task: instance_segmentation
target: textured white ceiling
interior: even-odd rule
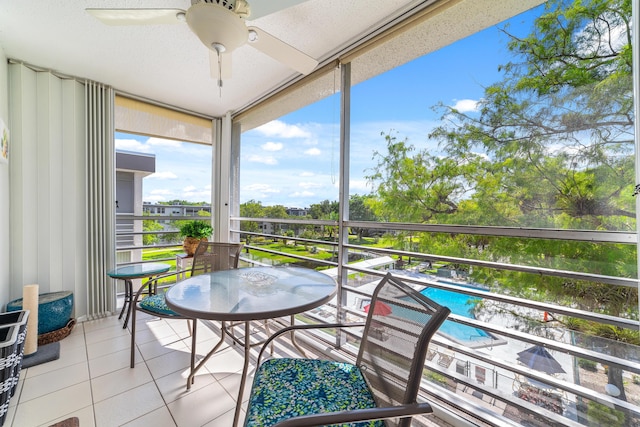
[[[102,82],[118,90],[211,116],[219,116],[239,109],[297,76],[294,72],[247,44],[233,52],[233,77],[224,82],[221,98],[216,83],[210,76],[208,51],[186,24],[137,26],[107,26],[86,12],[84,8],[189,8],[191,0],[0,0],[0,45],[9,58],[74,76]],[[276,36],[318,60],[322,60],[367,32],[370,28],[408,6],[422,1],[413,0],[310,0],[247,23]],[[253,0],[253,3],[279,1],[275,0]]]
[[[170,8],[189,9],[191,0],[0,0],[0,45],[8,58],[76,77],[89,79],[112,86],[116,90],[181,108],[208,116],[217,117],[240,110],[297,78],[298,74],[247,44],[233,51],[232,78],[224,81],[221,97],[215,80],[210,75],[208,51],[186,24],[135,26],[107,26],[86,12],[84,8]],[[416,7],[435,0],[296,0],[303,2],[246,23],[263,29],[323,63],[399,16],[411,14]],[[446,0],[444,19],[425,23],[413,31],[387,43],[387,47],[368,52],[354,63],[354,81],[360,81],[435,49],[538,4],[541,0]],[[267,4],[270,8],[275,3],[292,4],[293,0],[248,0],[255,5]]]

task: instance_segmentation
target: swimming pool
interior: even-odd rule
[[[453,314],[475,319],[472,310],[480,298],[437,288],[426,288],[420,292],[436,302],[449,308]],[[475,347],[480,344],[485,345],[495,339],[491,334],[483,330],[451,321],[447,319],[440,328],[439,332],[444,334],[453,340],[460,342],[471,347]]]

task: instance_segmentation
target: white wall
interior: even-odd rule
[[[21,297],[24,284],[38,284],[40,293],[70,291],[74,293],[75,318],[87,315],[87,285],[86,168],[86,148],[84,85],[72,79],[61,79],[47,72],[38,72],[20,64],[11,64],[6,68],[12,96],[7,108],[11,115],[10,193],[11,251],[11,273],[9,281],[9,295],[11,299]]]
[[[10,253],[9,249],[10,245],[9,224],[10,200],[9,183],[9,168],[8,164],[0,162],[0,311],[4,311],[5,305],[10,299]],[[8,71],[7,58],[0,44],[0,119],[4,122],[6,126],[9,126],[8,101]]]

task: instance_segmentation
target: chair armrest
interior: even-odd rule
[[[170,271],[165,273],[164,273],[151,277],[145,284],[155,283],[160,279],[161,279],[175,275],[179,274],[181,272],[175,271]]]
[[[153,289],[153,294],[157,294],[157,284],[160,279],[162,279],[173,276],[177,276],[177,275],[188,271],[190,270],[184,270],[180,271],[172,271],[161,274],[154,276],[142,284],[137,291],[134,296],[134,301],[136,304],[140,296],[146,288]]]
[[[419,403],[378,408],[361,409],[350,411],[343,411],[300,416],[281,421],[272,427],[306,427],[321,426],[339,424],[350,422],[357,422],[381,419],[404,417],[430,413],[434,411],[429,403]]]
[[[366,323],[362,322],[355,323],[351,323],[347,324],[340,323],[318,324],[314,324],[294,325],[283,328],[279,330],[270,336],[263,344],[258,356],[256,366],[259,366],[263,354],[268,345],[277,338],[284,334],[288,332],[299,330],[324,329],[330,329],[339,328],[337,329],[352,327],[364,327]]]

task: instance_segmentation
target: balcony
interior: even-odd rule
[[[6,425],[25,426],[49,425],[71,417],[78,417],[81,426],[150,425],[164,426],[231,425],[242,361],[242,349],[228,342],[197,376],[194,387],[186,392],[185,383],[188,374],[190,341],[185,320],[158,319],[142,314],[138,320],[137,350],[139,362],[134,370],[128,367],[130,335],[116,316],[79,323],[70,336],[61,341],[61,356],[58,360],[23,370],[19,386],[10,406]],[[438,335],[432,343],[423,389],[424,397],[433,401],[438,416],[414,420],[416,425],[461,425],[525,425],[525,421],[544,416],[539,425],[581,425],[567,417],[579,415],[579,408],[571,400],[571,392],[578,396],[613,402],[612,398],[596,390],[604,386],[602,372],[593,375],[594,382],[584,381],[582,387],[509,363],[509,354],[515,352],[513,342],[485,342],[475,348],[453,343]],[[199,328],[198,353],[201,357],[219,337],[219,324],[202,322],[206,326]],[[640,385],[625,380],[630,412],[637,414]],[[332,307],[327,306],[301,317],[297,321],[315,321],[332,320]],[[320,352],[332,340],[331,336],[317,336],[303,342],[307,348]],[[572,352],[580,350],[541,337],[538,343]],[[565,369],[571,369],[571,358],[552,350]],[[353,356],[353,349],[345,345],[341,350],[333,353],[336,358]],[[363,284],[376,279],[375,274],[367,277],[362,270],[359,282]],[[276,354],[290,354],[289,345],[276,348]],[[256,324],[254,340],[264,336],[263,329]],[[364,298],[367,286],[351,286]],[[482,328],[500,332],[500,327],[482,323]],[[613,360],[602,354],[596,358],[601,364]],[[349,307],[349,317],[363,316]],[[635,369],[638,364],[629,360],[628,369]],[[461,323],[478,326],[481,322],[467,321]],[[594,417],[592,410],[587,416]]]
[[[377,1],[357,9],[357,18],[331,35],[354,31],[356,38],[325,47],[322,67],[308,77],[273,76],[277,85],[253,86],[254,67],[237,67],[251,79],[236,73],[217,100],[202,96],[202,87],[212,87],[207,64],[200,72],[181,66],[179,72],[201,76],[191,100],[140,87],[160,75],[185,84],[193,78],[169,71],[182,63],[163,53],[167,66],[145,59],[154,72],[117,73],[127,77],[106,88],[85,69],[70,67],[68,75],[49,70],[44,56],[17,57],[29,51],[10,41],[0,48],[0,79],[11,95],[0,105],[1,123],[11,121],[11,169],[0,161],[0,256],[0,289],[4,302],[19,295],[23,284],[40,282],[44,290],[73,290],[81,323],[64,342],[61,360],[23,371],[19,394],[13,399],[9,422],[16,426],[45,425],[77,414],[83,425],[228,425],[239,351],[230,345],[188,393],[183,389],[187,349],[184,324],[145,318],[138,351],[145,360],[137,369],[127,369],[128,334],[110,314],[118,311],[113,284],[104,273],[115,265],[144,259],[142,216],[126,218],[116,211],[113,133],[118,129],[211,146],[211,210],[216,240],[246,242],[245,263],[298,264],[332,273],[340,285],[336,301],[297,318],[298,323],[361,319],[373,284],[389,269],[409,283],[441,297],[444,305],[458,308],[433,341],[423,378],[423,395],[437,406],[436,416],[415,422],[435,425],[640,426],[640,325],[638,321],[637,148],[639,106],[633,94],[638,92],[637,42],[638,10],[633,1],[610,1],[597,17],[583,16],[570,33],[562,25],[585,11],[578,3],[547,2],[550,7],[569,8],[561,20],[550,19],[561,27],[534,47],[572,45],[565,82],[534,80],[531,76],[555,76],[560,63],[543,61],[513,37],[510,48],[481,42],[465,55],[445,48],[507,18],[517,27],[540,2],[406,1],[403,9],[383,14],[396,3]],[[326,120],[332,138],[303,138],[286,145],[298,152],[305,142],[323,141],[323,151],[311,150],[339,211],[313,219],[260,217],[242,213],[242,200],[254,199],[253,193],[241,190],[240,169],[255,172],[259,179],[282,173],[278,191],[295,194],[290,184],[302,184],[287,167],[276,170],[241,159],[241,153],[266,153],[254,132],[271,119],[293,124],[289,118],[308,107],[313,122]],[[177,136],[164,131],[114,123],[113,107],[130,120],[146,109],[183,125],[193,118],[206,138]],[[515,54],[499,64],[506,75],[480,83],[489,91],[457,91],[464,83],[457,71],[466,74],[506,48]],[[365,180],[363,173],[371,173],[378,211],[376,220],[357,218],[349,199]],[[305,342],[313,349],[332,348],[334,357],[353,357],[357,337],[316,335]],[[18,7],[12,17],[16,42],[34,38],[27,30],[44,9]],[[39,31],[58,36],[68,31],[42,30],[45,23],[64,23],[82,10],[69,9],[71,4],[50,9]],[[410,117],[399,106],[422,115],[421,105],[446,82],[456,89],[429,101],[438,114]],[[579,74],[573,68],[575,54],[591,47],[601,62],[597,74],[590,54]],[[381,243],[351,238],[350,229],[366,230]],[[390,22],[364,21],[370,11],[389,16]],[[251,91],[251,98],[233,98],[235,84]],[[531,363],[526,353],[536,350],[547,364]],[[413,60],[435,61],[408,74]],[[397,81],[411,82],[407,92],[393,90]],[[212,323],[202,342],[215,336],[218,325]],[[48,53],[55,51],[38,39],[33,43]],[[400,128],[379,138],[390,122]],[[57,64],[73,55],[56,51]],[[94,66],[84,55],[71,62]],[[409,68],[396,70],[396,60],[408,61]],[[149,35],[134,53],[148,50]],[[107,112],[87,118],[85,109]],[[332,39],[308,33],[313,42]],[[131,198],[131,206],[142,207],[142,199]],[[316,0],[317,11],[331,10]]]
[[[542,274],[547,277],[578,277],[614,287],[631,286],[633,280],[565,270],[548,270],[533,266],[492,263],[476,259],[460,259],[386,247],[268,234],[237,230],[231,230],[247,242],[242,265],[253,263],[283,263],[313,267],[337,278],[340,267],[344,280],[339,297],[332,303],[299,317],[298,322],[332,322],[339,316],[356,321],[364,316],[364,307],[374,285],[388,269],[415,286],[433,293],[429,295],[454,309],[450,319],[432,341],[424,378],[424,397],[434,402],[439,409],[439,418],[455,425],[588,425],[625,414],[625,425],[635,425],[640,417],[640,347],[569,328],[572,319],[582,319],[606,328],[633,333],[639,328],[637,320],[611,316],[550,302],[516,297],[490,290],[488,286],[470,280],[465,273],[468,268],[518,271],[524,274]],[[414,224],[368,223],[352,221],[346,224],[392,234],[410,231],[415,236],[422,232],[435,230],[430,226]],[[262,228],[276,229],[335,226],[329,221],[234,218],[240,223],[259,220],[271,224]],[[624,241],[630,236],[616,233],[558,231],[556,237],[560,239]],[[466,228],[455,230],[473,234],[524,234],[521,239],[549,238],[547,231]],[[338,346],[342,341],[333,336],[317,335],[308,344],[319,347],[333,346],[338,357],[352,357],[356,351],[349,346]],[[524,352],[541,347],[546,349],[544,356],[558,363],[559,369],[527,363]],[[290,247],[309,248],[305,254],[272,250],[261,242],[286,241]],[[624,400],[617,397],[610,383],[616,379],[607,372],[616,369],[623,386]],[[341,264],[337,262],[337,254],[344,250],[351,261]],[[320,252],[331,253],[333,257],[324,261],[315,256]],[[436,268],[455,264],[457,269]],[[429,418],[428,423],[444,424]],[[445,225],[441,232],[451,232]],[[182,364],[189,362],[184,354]]]
[[[187,322],[160,320],[141,315],[138,322],[138,363],[134,369],[129,368],[129,355],[130,335],[116,316],[77,324],[70,336],[61,341],[61,356],[58,360],[22,370],[20,384],[11,403],[5,426],[31,426],[48,425],[73,417],[79,417],[80,426],[148,426],[231,425],[242,361],[241,353],[229,345],[207,363],[206,371],[201,370],[192,389],[188,393],[185,388],[190,356]],[[217,331],[202,326],[199,330],[201,349],[206,350],[209,341],[214,340]]]

